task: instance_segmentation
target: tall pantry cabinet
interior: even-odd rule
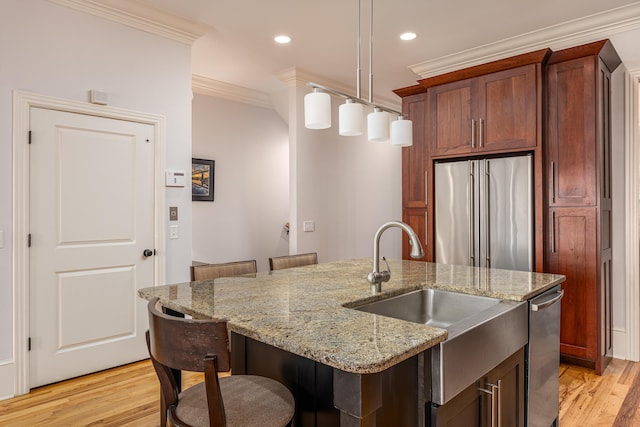
[[[403,99],[403,110],[414,123],[414,145],[403,149],[403,220],[414,228],[425,244],[425,261],[434,261],[434,165],[436,161],[529,152],[534,156],[534,246],[535,270],[566,275],[561,318],[561,355],[565,361],[591,367],[601,374],[610,358],[612,348],[611,193],[610,75],[622,63],[610,42],[605,40],[556,52],[546,49],[421,80],[416,85],[393,91]],[[408,260],[410,249],[405,241],[402,256]]]
[[[610,112],[611,73],[622,63],[610,41],[603,41],[552,53],[546,68],[546,112],[545,169],[547,173],[547,218],[545,256],[545,271],[564,274],[568,278],[562,286],[565,293],[562,303],[561,326],[561,353],[566,361],[594,368],[598,374],[604,370],[612,355],[611,185],[611,145]]]

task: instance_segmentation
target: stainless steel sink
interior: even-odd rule
[[[501,302],[497,299],[430,289],[424,289],[356,307],[357,310],[424,324],[445,329],[469,317],[477,314]]]
[[[431,349],[432,401],[437,404],[444,404],[484,375],[525,345],[528,340],[528,308],[526,302],[514,302],[491,298],[430,289],[424,289],[362,305],[352,308],[361,311],[441,328],[448,330],[448,338]]]

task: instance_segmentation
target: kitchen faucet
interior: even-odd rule
[[[379,271],[379,243],[382,233],[387,229],[393,227],[397,227],[402,229],[409,235],[411,248],[410,256],[413,258],[422,258],[424,255],[423,249],[420,241],[417,235],[411,227],[404,222],[396,221],[391,221],[382,225],[377,231],[374,237],[373,262],[373,271],[368,274],[367,279],[371,284],[371,289],[372,293],[377,293],[381,292],[381,284],[390,280],[391,274],[390,270]]]

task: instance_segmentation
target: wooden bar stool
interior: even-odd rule
[[[249,375],[235,375],[219,378],[217,374],[219,370],[228,371],[230,367],[227,322],[219,320],[193,320],[163,314],[159,301],[156,297],[148,303],[149,329],[146,336],[149,353],[161,386],[161,417],[163,425],[183,426],[238,427],[282,427],[288,425],[293,417],[295,408],[293,396],[285,386],[274,380],[264,377]],[[204,373],[204,381],[180,392],[171,369]]]
[[[317,257],[317,253],[310,253],[275,257],[269,258],[270,271],[303,266],[317,264],[318,262]]]
[[[246,274],[257,273],[256,260],[249,260],[245,261],[241,261],[215,264],[207,264],[191,265],[191,281],[204,280],[209,280],[221,277],[228,277]]]

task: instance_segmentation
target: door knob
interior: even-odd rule
[[[145,249],[143,252],[143,256],[145,257],[149,257],[153,255],[154,255],[154,251],[153,251],[149,249]]]

